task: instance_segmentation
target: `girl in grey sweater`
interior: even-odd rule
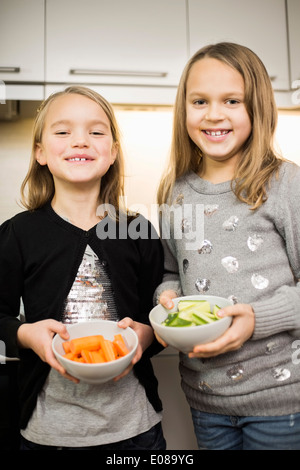
[[[221,43],[203,48],[192,57],[184,70],[178,90],[175,107],[173,143],[169,168],[160,185],[158,199],[161,209],[162,235],[165,253],[165,273],[163,282],[157,290],[158,299],[165,307],[170,308],[174,297],[203,293],[231,298],[234,304],[221,310],[221,315],[233,316],[232,325],[223,336],[211,343],[197,346],[187,355],[180,353],[180,370],[183,390],[190,405],[199,449],[300,449],[300,386],[299,343],[296,330],[300,328],[300,199],[300,168],[276,155],[272,144],[277,121],[277,113],[271,84],[265,68],[259,58],[247,48],[232,43]],[[166,207],[182,210],[182,218],[172,217]],[[201,230],[203,238],[199,239],[199,214],[203,214]]]

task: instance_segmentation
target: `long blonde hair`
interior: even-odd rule
[[[106,174],[101,179],[101,187],[99,182],[99,200],[103,204],[115,206],[114,207],[118,213],[124,194],[124,159],[120,139],[120,133],[112,106],[100,95],[94,91],[88,88],[80,86],[70,86],[63,91],[52,94],[43,102],[38,111],[33,130],[33,139],[30,166],[26,176],[21,187],[21,201],[24,207],[29,210],[36,210],[52,200],[55,190],[53,177],[47,165],[41,166],[36,160],[35,156],[37,145],[41,143],[46,116],[50,105],[55,99],[61,96],[71,94],[77,94],[82,95],[94,101],[101,106],[109,120],[113,139],[113,143],[117,148],[117,153],[115,161],[110,167]]]
[[[192,65],[205,57],[215,58],[237,70],[242,75],[245,86],[245,105],[251,121],[252,131],[243,148],[243,155],[237,165],[232,183],[232,187],[238,199],[250,205],[253,210],[260,207],[267,198],[267,186],[273,174],[278,170],[282,160],[275,152],[273,145],[273,141],[277,123],[277,111],[272,87],[269,76],[263,63],[255,53],[246,47],[237,44],[225,42],[206,46],[194,54],[187,64],[182,74],[177,93],[174,110],[173,132],[170,159],[167,170],[163,176],[159,186],[157,199],[159,204],[169,202],[173,186],[177,178],[190,171],[198,172],[202,156],[201,151],[189,137],[186,127],[186,84]]]

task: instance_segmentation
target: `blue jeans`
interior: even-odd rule
[[[149,430],[132,438],[114,443],[96,446],[84,447],[59,447],[36,444],[27,440],[21,436],[21,443],[20,450],[91,450],[95,451],[100,450],[109,451],[120,450],[118,451],[135,450],[166,450],[166,443],[163,434],[161,423],[159,423]]]
[[[194,427],[199,449],[214,450],[300,450],[300,413],[282,416],[269,416],[245,417],[231,416],[207,413],[191,409]]]

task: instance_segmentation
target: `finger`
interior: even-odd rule
[[[232,305],[234,306],[230,306],[224,307],[219,310],[218,309],[217,315],[218,317],[223,318],[227,316],[235,316],[241,314],[241,312],[240,308],[237,307],[237,305]]]
[[[64,368],[55,357],[51,352],[50,352],[46,354],[45,358],[48,364],[54,369],[58,372],[64,377],[70,380],[75,383],[79,383],[79,379],[76,378],[67,373],[65,369]]]
[[[225,353],[225,352],[234,350],[239,348],[241,345],[237,339],[231,335],[231,333],[228,329],[228,331],[224,333],[221,337],[214,341],[206,344],[200,345],[195,346],[193,350],[189,355],[189,357],[212,357],[221,354]]]
[[[167,291],[163,291],[159,298],[159,301],[165,308],[170,309],[174,307],[174,303],[172,299],[176,298],[176,292],[172,290],[165,290]]]
[[[159,298],[159,301],[163,307],[167,308],[168,309],[172,309],[174,307],[174,303],[170,297],[163,295]]]
[[[225,307],[221,308],[217,313],[217,315],[221,318],[225,317],[226,316],[242,316],[248,314],[250,313],[248,312],[254,313],[251,311],[252,309],[249,305],[243,304],[234,304],[236,305],[232,305]]]
[[[162,346],[167,347],[168,345],[165,341],[161,339],[155,331],[154,330],[154,334],[157,340]]]
[[[52,350],[53,349],[50,349],[45,351],[45,357],[44,355],[45,360],[49,365],[60,373],[63,374],[67,373],[66,372],[64,368],[59,362],[56,358]]]
[[[131,362],[132,366],[136,364],[141,358],[143,353],[143,351],[140,345],[138,345],[136,353],[133,358]]]
[[[136,363],[141,359],[142,355],[142,349],[139,345],[137,348],[137,351],[131,362],[127,368],[120,374],[113,379],[115,381],[117,381],[128,374],[133,368]]]
[[[65,373],[60,375],[64,376],[63,377],[73,382],[73,383],[77,383],[76,384],[80,382],[80,380],[74,377],[67,373]]]
[[[118,326],[121,328],[125,329],[125,328],[129,327],[133,328],[134,321],[129,317],[126,317],[124,318],[118,322]]]
[[[117,382],[119,380],[124,377],[132,370],[133,366],[131,363],[122,373],[114,378],[113,381]]]
[[[120,374],[113,379],[115,381],[117,381],[124,377],[132,370],[134,365],[140,359],[140,355],[137,360],[134,359],[138,356],[136,355],[131,362],[127,368]]]
[[[49,325],[48,323],[49,330],[53,332],[54,334],[58,334],[63,339],[67,339],[69,338],[69,334],[65,324],[64,324],[61,322],[54,320],[49,320]]]

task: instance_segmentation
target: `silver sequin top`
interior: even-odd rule
[[[119,320],[117,313],[111,285],[110,280],[105,269],[106,263],[100,260],[88,244],[72,287],[66,300],[63,318],[63,323],[70,324],[88,320],[103,319],[115,321]]]

